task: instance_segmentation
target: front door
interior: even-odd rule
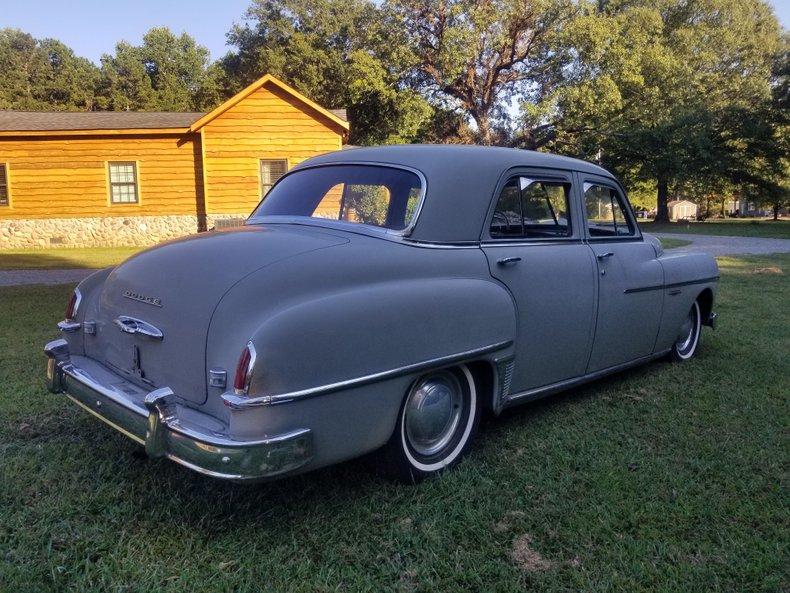
[[[652,354],[661,318],[663,271],[653,245],[643,240],[627,201],[619,187],[610,179],[587,175],[578,175],[583,189],[587,235],[590,247],[595,256],[598,278],[598,311],[594,342],[587,371],[590,373],[622,364]]]
[[[586,367],[591,346],[595,315],[596,275],[595,261],[589,248],[582,240],[581,210],[572,199],[572,173],[515,170],[502,184],[481,244],[487,257],[492,275],[505,284],[512,294],[517,307],[518,325],[515,366],[510,392],[516,394],[582,375]]]

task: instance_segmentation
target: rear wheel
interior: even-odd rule
[[[398,417],[398,422],[392,436],[383,449],[380,459],[382,469],[390,476],[400,481],[414,483],[456,464],[466,452],[476,432],[479,421],[479,409],[474,377],[466,365],[429,372],[416,380],[406,395]]]
[[[695,354],[699,344],[701,328],[701,314],[698,301],[695,301],[690,310],[679,331],[678,336],[674,344],[670,353],[671,359],[676,362],[681,362],[692,358]]]

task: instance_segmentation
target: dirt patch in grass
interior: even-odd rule
[[[555,565],[555,563],[545,558],[532,547],[533,539],[530,534],[523,534],[514,540],[510,553],[511,558],[518,568],[526,572],[542,572],[552,569]]]

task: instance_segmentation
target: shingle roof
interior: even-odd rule
[[[0,115],[0,131],[43,131],[76,130],[150,129],[165,128],[187,128],[197,119],[204,114],[201,113],[153,112],[37,112],[7,111],[1,110]]]
[[[35,112],[0,110],[0,131],[54,131],[140,129],[186,128],[206,114],[201,112],[65,112]],[[346,109],[332,109],[331,112],[340,119],[347,121]]]

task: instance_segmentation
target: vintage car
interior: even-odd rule
[[[718,271],[714,259],[702,253],[665,253],[657,239],[641,233],[621,185],[608,171],[584,161],[522,150],[462,146],[395,146],[344,150],[320,156],[296,166],[276,183],[242,227],[222,232],[208,232],[159,245],[85,279],[71,295],[58,339],[46,345],[48,385],[144,447],[150,456],[165,456],[202,474],[234,480],[260,480],[310,470],[376,451],[382,468],[397,478],[413,482],[455,464],[469,448],[482,413],[502,410],[662,356],[684,362],[697,352],[702,324],[712,326]]]

